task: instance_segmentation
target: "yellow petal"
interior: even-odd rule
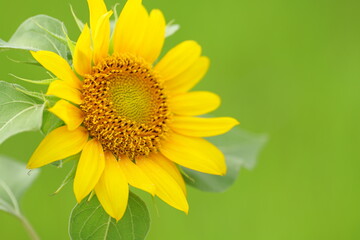
[[[86,129],[82,127],[80,127],[73,131],[69,131],[67,127],[63,126],[54,130],[45,137],[33,154],[28,163],[27,168],[31,169],[40,167],[46,165],[55,161],[61,160],[78,153],[82,150],[88,139],[88,133]]]
[[[163,81],[166,81],[176,77],[185,71],[189,68],[194,65],[195,62],[199,59],[201,52],[201,48],[199,44],[194,41],[184,41],[169,51],[161,60],[156,66],[155,69],[157,71],[161,74]]]
[[[84,148],[82,152],[79,160],[75,177],[74,182],[74,191],[77,202],[81,202],[81,200],[87,196],[94,188],[98,182],[103,172],[105,165],[105,159],[103,150],[102,145],[95,139],[91,139],[93,140],[88,141]]]
[[[148,157],[138,157],[137,164],[156,186],[156,195],[164,201],[173,207],[187,213],[189,208],[187,200],[185,195],[181,187],[169,173],[157,163],[157,158],[159,158],[159,154],[153,154]]]
[[[70,131],[74,130],[80,126],[84,119],[84,115],[82,111],[81,110],[70,103],[64,100],[59,100],[53,107],[48,110],[64,121]]]
[[[95,64],[99,63],[102,59],[108,56],[109,45],[110,35],[110,24],[109,19],[113,12],[109,11],[100,17],[97,23],[96,29],[95,30],[93,39],[94,51],[94,60]]]
[[[161,11],[156,9],[151,11],[145,35],[138,51],[137,50],[138,55],[146,59],[149,63],[153,63],[159,56],[161,52],[165,39],[165,34],[166,22],[164,17]]]
[[[173,96],[167,100],[172,112],[179,115],[189,116],[193,116],[205,114],[213,111],[217,109],[220,105],[221,100],[219,96],[215,94],[210,92],[200,91],[185,93]]]
[[[122,169],[115,158],[112,153],[106,151],[105,156],[106,162],[104,171],[98,183],[95,188],[95,191],[98,198],[104,209],[110,216],[114,218],[118,221],[122,218],[126,210],[128,201],[129,189],[128,182]]]
[[[53,95],[58,97],[72,102],[79,105],[83,102],[83,99],[82,95],[79,90],[76,89],[68,85],[65,81],[59,80],[54,80],[49,86],[47,93],[47,95]]]
[[[226,165],[224,156],[222,152],[216,147],[212,144],[202,138],[188,137],[173,133],[168,138],[162,145],[161,149],[161,153],[167,157],[170,160],[178,164],[191,169],[201,172],[217,175],[225,175],[226,171]]]
[[[80,89],[82,85],[81,81],[79,80],[65,59],[53,52],[47,51],[39,51],[35,52],[31,51],[32,56],[45,68],[51,72],[60,79],[65,81],[66,82],[71,86],[75,88]]]
[[[175,77],[166,81],[165,85],[169,90],[170,91],[177,93],[182,92],[186,92],[192,89],[204,76],[207,72],[210,64],[210,61],[208,57],[203,56],[199,58],[198,58],[195,63],[183,72]]]
[[[163,155],[160,154],[155,158],[154,159],[158,165],[166,171],[169,175],[173,177],[173,178],[178,184],[182,189],[185,195],[187,194],[186,187],[184,179],[181,174],[176,164],[175,164],[163,156]]]
[[[155,195],[155,186],[143,171],[134,163],[127,157],[125,155],[120,157],[122,158],[118,161],[120,166],[123,170],[130,185],[143,190],[150,193],[150,194]]]
[[[123,9],[120,15],[117,23],[115,28],[114,37],[114,51],[117,53],[129,53],[136,54],[144,38],[149,19],[148,13],[142,4],[140,0],[128,0]]]
[[[90,17],[90,27],[93,29],[95,29],[99,20],[107,11],[107,10],[106,6],[103,0],[89,0],[86,2],[88,2]]]
[[[87,24],[86,24],[76,44],[73,60],[74,67],[77,72],[78,73],[83,76],[90,73],[91,71],[92,56],[91,43],[91,37],[89,28]]]
[[[235,126],[239,124],[239,123],[236,119],[229,117],[208,118],[188,117],[179,116],[175,116],[170,124],[171,129],[180,134],[188,136],[197,137],[209,137],[223,134],[229,131]]]

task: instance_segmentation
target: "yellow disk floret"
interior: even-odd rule
[[[84,80],[83,91],[84,102],[81,104],[81,108],[85,115],[84,125],[88,130],[91,137],[98,139],[105,148],[117,156],[126,155],[133,159],[137,156],[146,156],[153,152],[158,152],[160,141],[168,131],[167,123],[170,117],[165,94],[160,82],[150,66],[140,59],[130,55],[114,55],[105,59],[92,69],[91,74],[86,75]]]

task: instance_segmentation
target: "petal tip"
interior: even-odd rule
[[[233,118],[232,119],[233,123],[233,127],[234,127],[241,124],[237,119]]]
[[[47,164],[42,164],[38,157],[39,156],[36,156],[35,152],[34,152],[27,164],[26,168],[31,170],[32,169],[39,168],[45,165]]]
[[[124,212],[120,213],[112,214],[114,215],[110,217],[112,217],[116,220],[116,224],[117,223],[123,218],[124,214]]]
[[[151,183],[148,188],[150,189],[148,189],[148,193],[150,193],[154,198],[156,194],[156,185],[152,183]]]
[[[187,215],[189,214],[189,205],[187,204],[184,209],[181,210]]]
[[[80,194],[79,193],[77,189],[76,191],[74,187],[74,193],[77,203],[81,203],[81,201],[86,197],[84,196],[83,196]]]
[[[26,166],[26,169],[31,170],[35,168],[31,165],[33,164],[28,163]]]
[[[222,165],[219,172],[221,176],[225,176],[227,173],[227,166],[225,161],[225,157],[224,160],[224,162],[223,167]]]

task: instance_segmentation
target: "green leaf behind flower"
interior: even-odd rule
[[[19,133],[22,132],[39,130],[42,124],[42,120],[43,114],[44,104],[39,101],[39,99],[30,96],[24,93],[24,88],[18,85],[0,81],[0,144],[10,137]]]
[[[85,24],[78,18],[71,4],[70,5],[70,9],[74,19],[80,31],[82,32],[83,29]]]
[[[39,170],[34,170],[30,171],[26,169],[25,165],[17,162],[9,158],[4,156],[0,156],[0,210],[11,214],[17,218],[21,222],[25,229],[28,233],[30,238],[36,240],[40,240],[37,234],[27,219],[22,213],[21,211],[19,202],[21,197],[24,193],[30,186],[36,178],[38,176]]]
[[[52,113],[48,111],[44,111],[43,118],[43,123],[41,128],[41,132],[46,136],[47,135],[52,131],[57,128],[65,124],[64,123],[64,122],[59,118]]]
[[[202,173],[186,168],[182,168],[187,184],[204,191],[215,192],[222,192],[229,188],[235,181],[241,168],[244,167],[248,169],[252,169],[255,166],[257,157],[267,140],[267,136],[254,134],[247,132],[238,128],[235,128],[226,134],[208,139],[211,142],[217,146],[225,155],[227,167],[227,174],[224,176],[218,176]]]
[[[37,15],[26,20],[20,25],[16,31],[12,36],[8,42],[0,40],[0,49],[7,50],[12,49],[26,51],[32,50],[33,51],[45,50],[54,52],[60,55],[65,59],[69,59],[70,53],[68,46],[67,30],[66,29],[63,22],[49,16],[43,15]],[[23,61],[26,62],[32,63],[36,62],[27,54],[27,60]]]
[[[124,217],[118,222],[109,216],[103,209],[95,195],[90,201],[86,201],[86,200],[75,206],[70,217],[69,233],[72,240],[93,240],[97,239],[110,240],[115,240],[119,239],[124,240],[144,240],[150,228],[150,216],[145,204],[138,196],[130,192],[128,205]]]
[[[36,178],[38,176],[39,170],[32,170],[31,172],[27,170],[25,165],[15,161],[7,157],[0,155],[0,210],[2,210],[15,215],[19,215],[20,211],[19,206],[19,201],[21,197],[24,193],[29,187]]]

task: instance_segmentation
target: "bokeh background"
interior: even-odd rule
[[[181,30],[167,40],[166,50],[183,40],[193,39],[198,41],[212,61],[212,66],[206,78],[197,88],[214,91],[222,96],[223,104],[216,114],[236,117],[242,122],[242,128],[257,133],[267,133],[270,140],[261,154],[256,168],[252,171],[242,170],[236,183],[229,191],[221,194],[205,193],[189,188],[190,212],[188,216],[158,201],[153,201],[149,196],[143,195],[151,210],[152,226],[148,240],[195,240],[199,239],[214,240],[222,239],[237,240],[279,240],[360,239],[360,156],[359,152],[360,56],[360,1],[350,0],[226,0],[219,1],[199,0],[168,1],[164,0],[143,0],[147,8],[159,8],[163,10],[168,21],[175,19],[181,26]],[[23,209],[42,239],[62,240],[67,239],[68,218],[75,201],[70,184],[57,196],[51,196],[66,174],[71,164],[60,169],[50,166],[42,169],[41,175],[22,200]],[[19,24],[27,18],[37,14],[46,14],[66,22],[71,38],[75,40],[79,33],[69,10],[69,2],[83,20],[88,18],[86,0],[49,1],[1,0],[0,17],[0,38],[8,40]],[[12,138],[0,146],[0,154],[7,154],[25,163],[43,136],[38,133],[25,133]],[[0,53],[0,79],[14,81],[7,73],[11,73],[32,79],[40,79],[46,76],[43,70],[34,66],[17,64],[9,60],[6,53]],[[0,212],[0,239],[28,239],[18,220],[9,215]],[[108,7],[114,5],[116,0],[106,0]]]

